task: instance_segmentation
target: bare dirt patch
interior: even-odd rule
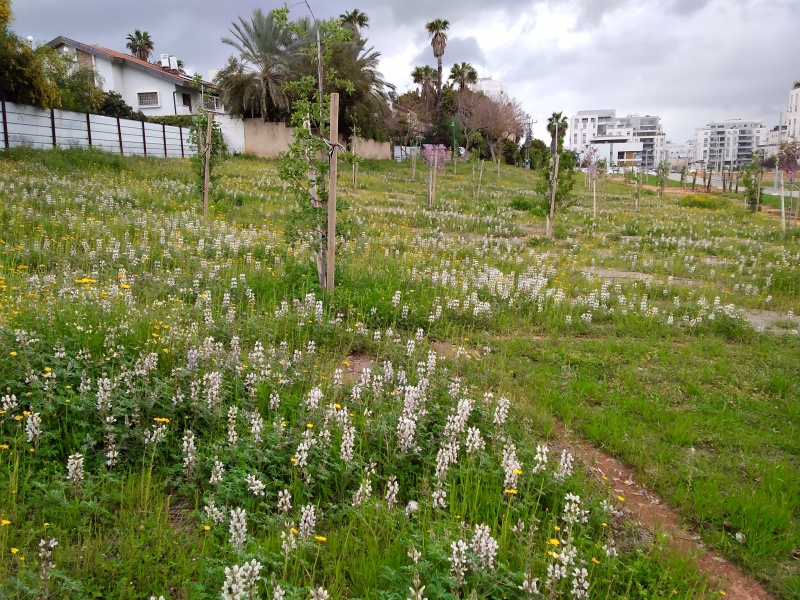
[[[614,493],[625,498],[624,504],[626,516],[648,532],[660,534],[673,549],[696,560],[697,564],[726,595],[729,600],[774,600],[760,583],[742,572],[727,559],[707,548],[702,542],[700,536],[686,527],[677,511],[664,503],[658,495],[637,481],[637,474],[635,470],[582,439],[559,423],[554,428],[554,435],[580,459],[599,480],[608,485]]]
[[[365,354],[355,354],[347,357],[342,364],[344,368],[343,371],[342,382],[345,384],[355,384],[360,380],[362,372],[367,368],[371,368],[375,361],[373,356]]]
[[[800,326],[800,316],[795,316],[791,318],[786,314],[763,310],[752,309],[744,310],[743,315],[757,331],[764,331],[774,333],[788,333],[793,330],[797,330]]]

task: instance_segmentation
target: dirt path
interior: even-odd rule
[[[613,491],[625,498],[626,516],[650,532],[658,532],[666,536],[669,545],[681,553],[693,557],[702,571],[708,573],[715,585],[725,592],[726,600],[775,600],[761,584],[742,572],[726,558],[718,555],[703,544],[699,535],[692,533],[683,523],[677,511],[663,502],[659,496],[638,482],[636,471],[603,451],[596,448],[559,423],[554,429],[554,436],[572,450],[573,454],[583,462],[597,478],[609,484]]]

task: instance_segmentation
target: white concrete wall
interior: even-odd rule
[[[242,153],[246,152],[245,128],[243,120],[222,114],[215,114],[214,119],[219,123],[226,144],[230,153]]]
[[[90,147],[89,136],[91,132],[91,146],[115,153],[120,153],[120,132],[122,140],[122,153],[126,155],[143,155],[165,157],[180,157],[194,154],[194,150],[188,142],[189,129],[130,120],[111,118],[90,114],[87,125],[87,114],[54,110],[52,120],[50,110],[5,102],[6,121],[0,111],[0,145],[8,137],[9,147],[30,146],[36,148],[53,148],[53,124],[55,128],[56,147]]]

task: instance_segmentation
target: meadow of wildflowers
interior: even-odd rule
[[[318,289],[310,236],[286,243],[290,207],[273,163],[238,156],[221,167],[211,219],[201,218],[189,164],[75,151],[39,152],[21,150],[0,155],[0,591],[3,598],[594,598],[715,597],[723,584],[707,579],[687,560],[644,538],[621,517],[624,500],[609,481],[595,481],[552,434],[557,419],[626,460],[695,526],[706,542],[767,582],[779,598],[798,592],[800,412],[798,407],[800,243],[766,215],[750,215],[736,198],[704,209],[670,196],[645,196],[640,213],[623,184],[608,183],[601,216],[592,219],[590,195],[557,219],[555,241],[540,240],[545,223],[538,212],[511,209],[515,199],[532,200],[533,174],[510,168],[485,177],[483,197],[473,201],[470,175],[439,174],[435,206],[426,206],[424,177],[411,182],[409,164],[363,163],[359,190],[347,193],[334,296]]]

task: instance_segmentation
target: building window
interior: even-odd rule
[[[192,104],[191,95],[186,93],[182,93],[182,106],[191,108]]]
[[[160,106],[158,92],[142,92],[137,94],[138,102],[138,107],[156,107]]]

